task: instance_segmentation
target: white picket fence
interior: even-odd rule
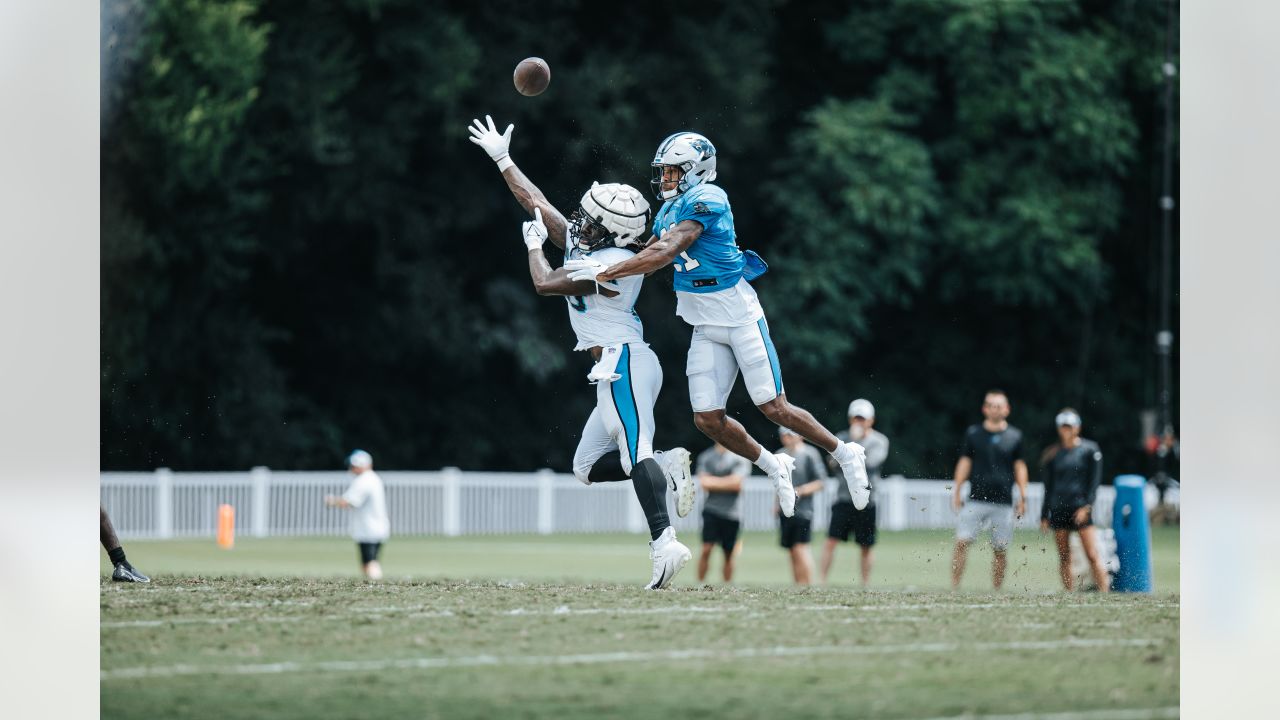
[[[644,516],[629,481],[585,486],[569,475],[545,470],[533,473],[466,472],[450,468],[433,472],[382,472],[393,535],[551,534],[560,533],[642,532],[646,529]],[[346,534],[347,518],[344,512],[324,506],[323,496],[342,493],[351,480],[346,472],[283,472],[260,468],[238,473],[176,473],[163,468],[151,473],[101,473],[101,500],[121,537],[165,539],[216,536],[218,506],[230,503],[235,509],[236,534],[260,537]],[[883,530],[954,528],[955,516],[950,506],[950,481],[890,478],[877,483],[878,525]],[[776,529],[772,488],[764,476],[753,476],[745,483],[742,505],[745,530]],[[815,499],[815,529],[825,529],[835,492],[835,479]],[[1035,482],[1029,487],[1028,511],[1018,527],[1035,527],[1039,516],[1044,487]],[[1113,487],[1100,487],[1093,516],[1100,526],[1110,525]],[[700,529],[701,493],[697,508],[687,518],[677,519],[672,506],[670,513],[678,532]],[[1154,506],[1154,488],[1148,487],[1148,507]]]

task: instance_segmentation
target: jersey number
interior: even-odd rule
[[[674,264],[676,272],[691,271],[700,266],[700,262],[697,260],[690,257],[687,252],[681,252],[679,257],[684,259],[683,263],[676,261]]]
[[[587,309],[584,296],[566,296],[566,300],[572,308],[581,313],[585,313]]]

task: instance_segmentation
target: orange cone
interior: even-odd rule
[[[235,515],[234,506],[227,504],[219,505],[218,516],[217,545],[225,549],[230,549],[234,546],[235,522]]]

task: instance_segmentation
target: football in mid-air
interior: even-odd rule
[[[524,96],[535,96],[540,94],[548,87],[550,80],[550,67],[541,57],[530,57],[523,60],[516,66],[514,74],[514,82],[516,89]]]

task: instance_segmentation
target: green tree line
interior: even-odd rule
[[[731,3],[445,2],[398,0],[107,0],[103,6],[101,185],[101,462],[104,469],[329,468],[358,445],[388,468],[565,469],[594,398],[560,301],[533,294],[519,237],[520,212],[488,158],[466,139],[473,116],[516,123],[511,156],[567,215],[591,181],[630,183],[646,191],[656,143],[674,130],[693,129],[713,139],[742,245],[762,253],[773,269],[755,283],[771,321],[789,396],[837,430],[853,397],[871,398],[894,448],[886,471],[939,478],[949,473],[963,427],[976,420],[984,389],[1006,389],[1033,454],[1053,439],[1052,414],[1072,404],[1108,455],[1109,472],[1149,470],[1139,446],[1139,411],[1154,405],[1160,123],[1165,4],[1145,0],[1033,2],[923,0],[835,3],[746,0]],[[690,329],[676,317],[669,269],[649,277],[637,308],[667,376],[657,409],[658,446],[707,444],[691,423],[683,370]],[[516,94],[510,76],[518,60],[535,54],[550,62],[552,85],[537,98]],[[775,441],[774,430],[738,388],[729,408],[758,438]]]

